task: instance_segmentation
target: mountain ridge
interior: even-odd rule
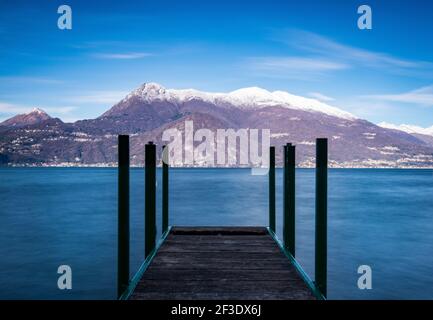
[[[432,136],[433,138],[433,126],[425,128],[418,126],[406,124],[397,125],[385,122],[382,122],[378,124],[378,126],[389,129],[399,130],[411,134],[419,134],[423,135]]]
[[[202,100],[203,102],[215,104],[226,104],[239,108],[252,107],[259,108],[271,106],[283,106],[285,107],[324,113],[335,116],[348,119],[356,119],[356,117],[348,112],[322,102],[316,99],[299,96],[291,94],[285,91],[275,91],[271,92],[265,89],[257,87],[249,87],[243,88],[226,93],[216,92],[207,92],[194,89],[167,89],[156,83],[145,83],[138,88],[134,90],[118,103],[121,103],[135,97],[145,102],[150,103],[160,100],[164,100],[173,103],[182,103],[193,100]],[[104,116],[111,115],[110,109],[102,115]]]
[[[39,108],[33,108],[30,112],[22,114],[19,114],[8,119],[0,123],[0,126],[7,127],[17,127],[29,125],[39,123],[45,120],[47,120],[51,118],[45,111]]]
[[[297,164],[306,167],[314,166],[315,148],[315,139],[319,137],[328,137],[330,165],[336,167],[433,167],[433,145],[427,140],[402,131],[380,127],[368,121],[347,115],[343,110],[324,104],[326,113],[318,111],[323,104],[311,105],[311,99],[253,87],[234,91],[230,93],[209,93],[191,89],[167,89],[155,83],[147,83],[132,91],[100,116],[94,119],[82,120],[71,123],[63,123],[60,119],[51,118],[21,126],[2,126],[0,140],[0,165],[114,165],[117,160],[117,134],[131,134],[131,165],[143,165],[144,143],[151,140],[160,145],[167,142],[161,141],[162,131],[171,128],[182,128],[185,121],[193,121],[195,130],[200,128],[217,129],[271,129],[271,144],[276,146],[277,165],[282,165],[282,145],[290,141],[297,146]]]

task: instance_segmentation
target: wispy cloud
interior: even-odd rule
[[[0,113],[13,114],[17,114],[26,113],[32,110],[32,108],[27,106],[18,105],[5,102],[0,102]]]
[[[272,39],[285,44],[293,49],[299,50],[306,54],[313,55],[313,59],[327,60],[343,64],[351,69],[357,67],[379,69],[386,72],[402,75],[425,77],[433,77],[433,63],[426,61],[413,60],[400,58],[386,53],[373,51],[344,44],[318,34],[301,30],[286,30],[276,34]]]
[[[91,55],[95,58],[102,59],[128,60],[137,59],[148,57],[153,55],[151,53],[143,52],[129,52],[127,53],[96,53]]]
[[[348,66],[342,63],[337,62],[325,59],[292,56],[288,57],[256,57],[247,59],[249,67],[256,71],[270,75],[290,78],[305,79],[312,77],[317,77],[325,74],[326,72],[346,69]]]
[[[414,104],[427,107],[433,107],[433,85],[430,85],[406,92],[394,94],[385,94],[369,95],[363,96],[364,98],[377,100],[394,102],[410,104]]]
[[[343,59],[345,61],[349,60],[350,61],[372,66],[383,66],[383,64],[407,68],[419,67],[422,62],[403,59],[384,53],[372,51],[343,44],[323,36],[311,32],[296,30],[287,31],[288,40],[284,40],[287,44],[295,46],[306,51],[324,56],[330,56]]]
[[[39,76],[0,76],[0,82],[5,83],[34,84],[63,84],[64,82],[63,80],[55,79],[47,77]]]
[[[148,41],[144,42],[140,40],[121,41],[117,40],[107,40],[105,41],[88,41],[70,44],[71,48],[79,50],[90,56],[103,59],[119,59],[129,57],[144,58],[158,55],[159,56],[163,56],[182,55],[202,52],[209,49],[208,43],[201,41],[190,41],[180,40],[167,42],[155,41]]]
[[[67,95],[63,95],[58,99],[59,105],[53,105],[47,106],[36,104],[32,105],[16,103],[12,103],[5,101],[0,101],[0,117],[2,120],[18,114],[22,114],[30,112],[36,107],[42,109],[51,115],[61,117],[63,121],[73,122],[80,118],[76,116],[76,112],[84,107],[91,107],[101,105],[107,107],[112,105],[118,102],[126,96],[130,92],[126,91],[89,91],[82,94]]]
[[[83,94],[79,95],[75,95],[64,99],[74,104],[113,104],[118,102],[126,96],[130,92],[126,91],[93,91],[91,92],[87,92]]]
[[[319,71],[317,72],[332,70],[336,70],[345,69],[347,66],[341,63],[325,60],[308,58],[300,57],[266,57],[262,58],[257,58],[253,59],[255,64],[258,68],[269,69],[287,69],[292,70],[296,69],[308,71]]]
[[[21,114],[31,112],[35,107],[36,106],[31,106],[11,103],[5,102],[1,102],[0,100],[0,113],[11,115]],[[78,107],[72,106],[61,106],[57,107],[44,107],[40,108],[42,109],[48,113],[59,114],[68,114],[76,109]]]
[[[335,99],[326,95],[323,94],[319,92],[310,92],[309,95],[314,98],[318,100],[327,102],[328,101],[334,101]]]
[[[106,41],[87,41],[76,43],[69,44],[71,48],[80,49],[89,49],[108,50],[109,48],[113,49],[114,48],[119,49],[127,47],[129,48],[132,45],[136,45],[136,43],[134,42],[128,41],[108,40],[104,40]]]

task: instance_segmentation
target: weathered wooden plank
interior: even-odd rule
[[[297,272],[294,268],[280,269],[270,269],[265,272],[261,269],[256,270],[248,269],[248,273],[244,271],[247,269],[204,269],[197,273],[197,269],[165,269],[150,267],[142,277],[143,280],[149,279],[158,280],[187,281],[197,280],[195,281],[219,280],[228,280],[232,279],[239,280],[274,280],[283,281],[298,277]]]
[[[171,233],[174,235],[267,235],[267,231],[266,228],[260,227],[173,227]]]
[[[196,281],[195,280],[184,282],[186,281],[156,280],[144,280],[139,283],[137,287],[138,290],[142,289],[151,292],[156,292],[160,291],[167,292],[183,292],[188,291],[193,292],[196,294],[210,292],[237,292],[241,293],[246,292],[276,292],[281,293],[288,292],[303,291],[302,280],[298,278],[293,278],[288,281],[276,281],[256,280],[258,281],[244,280],[222,279],[218,280]]]
[[[171,234],[167,238],[132,294],[131,299],[281,299],[314,299],[313,295],[294,267],[280,250],[265,228],[251,227],[233,227],[229,228],[213,227],[185,227],[173,229]]]
[[[218,262],[221,260],[232,261],[249,261],[260,260],[264,262],[282,262],[288,266],[290,263],[286,257],[282,255],[277,254],[274,252],[236,252],[228,251],[206,252],[188,252],[188,254],[175,252],[170,252],[161,251],[159,254],[159,258],[170,263],[177,263],[181,264],[185,263],[192,264],[196,262],[205,262],[209,263]]]
[[[315,300],[314,296],[310,295],[306,295],[303,293],[295,292],[288,295],[287,292],[282,293],[276,292],[262,292],[258,293],[254,292],[204,292],[199,294],[193,295],[189,292],[178,292],[174,293],[170,292],[134,292],[134,295],[129,299],[134,300],[236,300],[307,300]]]
[[[181,265],[174,260],[166,259],[156,259],[151,263],[156,267],[170,269],[189,269],[193,266],[195,270],[206,269],[228,269],[233,268],[233,269],[256,270],[278,269],[289,268],[287,262],[275,261],[268,261],[256,260],[252,261],[238,260],[240,259],[235,260],[225,261],[221,259],[217,260],[215,259],[207,261],[199,261],[201,260],[190,261],[190,263]]]
[[[212,253],[225,252],[230,252],[237,253],[235,252],[250,253],[279,253],[279,248],[274,245],[248,245],[226,244],[223,245],[219,244],[203,244],[175,243],[168,246],[164,246],[160,248],[159,252],[162,253],[168,252],[179,253],[204,252]]]
[[[164,267],[164,263],[156,262],[154,266],[160,269],[174,270],[178,269],[180,270],[195,270],[196,273],[204,269],[213,269],[215,270],[226,269],[243,270],[248,273],[251,270],[260,270],[263,272],[267,270],[280,270],[283,268],[287,268],[287,264],[275,263],[277,264],[266,264],[255,262],[254,263],[242,262],[238,260],[231,263],[229,262],[227,263],[215,264],[211,266],[203,262],[195,264],[194,269],[192,269],[190,265],[184,266],[179,266],[178,264],[166,263],[166,267]]]
[[[239,241],[243,242],[252,241],[268,242],[272,242],[272,238],[270,236],[262,235],[203,235],[193,235],[189,234],[181,235],[178,234],[174,235],[170,234],[165,241],[179,241],[184,242],[189,241],[212,242],[217,241],[228,242],[232,241],[233,242]]]
[[[273,243],[273,239],[268,236],[262,235],[228,235],[224,236],[220,235],[174,235],[170,234],[166,239],[166,241],[181,242],[188,242],[195,241],[199,240],[200,242],[207,243],[218,241],[223,242],[239,242],[246,243],[250,241],[260,242],[265,243]]]

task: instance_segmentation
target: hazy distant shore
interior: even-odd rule
[[[116,168],[118,163],[105,163],[87,164],[65,163],[60,163],[56,164],[15,164],[1,165],[0,168]],[[340,165],[330,164],[328,168],[335,169],[427,169],[432,170],[433,166],[387,166],[374,166],[360,165],[356,166]],[[171,166],[171,168],[178,169],[184,169],[188,168],[197,169],[215,169],[219,168],[222,169],[251,169],[251,167],[243,166]],[[297,165],[296,168],[307,169],[312,169],[316,167],[313,165]],[[133,168],[142,168],[145,166],[142,164],[131,164],[130,167]],[[282,168],[284,167],[276,165],[276,168]],[[162,167],[159,164],[158,167]]]

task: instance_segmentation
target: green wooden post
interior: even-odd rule
[[[168,163],[169,159],[168,152],[168,147],[163,146],[162,153],[162,233],[164,233],[168,230],[169,220],[169,167]]]
[[[287,191],[286,195],[288,200],[287,204],[288,208],[286,228],[286,238],[287,242],[284,244],[293,257],[295,257],[295,194],[295,146],[289,145],[287,148],[287,177],[288,181],[287,186]]]
[[[283,243],[285,248],[287,249],[288,239],[288,234],[289,226],[287,225],[289,221],[288,216],[289,218],[289,198],[287,195],[287,193],[289,189],[289,171],[288,169],[289,167],[287,162],[288,158],[287,147],[293,145],[290,143],[286,143],[283,147],[283,163],[284,167],[283,176]]]
[[[325,298],[327,295],[327,185],[328,145],[327,138],[319,138],[316,142],[316,211],[315,254],[315,281],[318,288]]]
[[[119,298],[127,288],[129,283],[129,242],[130,238],[129,225],[129,160],[129,135],[119,135],[118,138],[118,244],[117,279],[117,296]]]
[[[149,143],[145,145],[145,256],[146,258],[151,254],[155,247],[156,233],[156,146],[153,142],[149,142]]]
[[[269,178],[269,229],[275,233],[276,218],[275,197],[275,147],[271,146],[269,152],[270,157],[269,162],[269,174],[268,172]]]

